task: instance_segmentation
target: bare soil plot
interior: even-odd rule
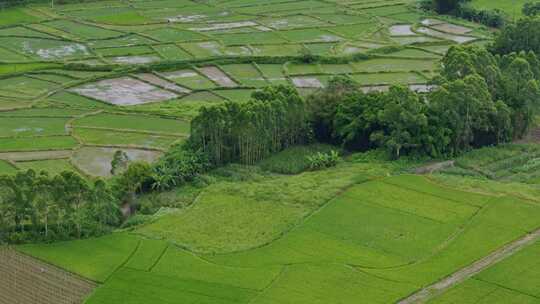
[[[444,21],[428,18],[430,19],[425,19],[421,21],[422,24],[426,26],[431,26],[440,24],[444,23]]]
[[[163,79],[153,74],[149,73],[145,73],[141,74],[138,74],[134,75],[135,77],[159,87],[160,87],[182,94],[187,94],[191,92],[192,91],[188,89]]]
[[[189,28],[189,30],[203,32],[208,31],[223,30],[240,28],[247,27],[257,26],[258,24],[254,22],[250,21],[242,21],[242,22],[220,23],[212,24],[202,27],[197,27]]]
[[[113,57],[110,59],[113,63],[122,64],[127,64],[125,65],[132,64],[147,64],[158,61],[161,59],[157,56],[119,56],[117,57]]]
[[[433,28],[439,31],[452,34],[458,35],[462,35],[470,33],[472,29],[466,27],[448,23],[442,23],[436,25],[430,26]]]
[[[470,42],[476,40],[477,40],[477,38],[469,36],[454,35],[437,31],[430,28],[425,27],[421,27],[417,29],[418,32],[429,36],[453,41],[461,44],[463,43]]]
[[[96,286],[96,284],[48,264],[42,262],[8,248],[0,248],[0,294],[0,303],[28,303],[51,304],[68,304],[81,303],[92,291]]]
[[[161,152],[138,149],[124,148],[87,147],[83,147],[74,153],[72,160],[75,166],[76,166],[82,171],[91,176],[107,177],[111,177],[111,163],[114,153],[119,150],[123,151],[127,154],[130,161],[145,161],[150,163],[155,161],[161,156]]]
[[[15,161],[24,161],[37,160],[56,159],[69,158],[73,151],[71,150],[56,150],[54,151],[40,151],[18,152],[6,152],[0,153],[0,159]]]
[[[437,87],[436,85],[418,84],[412,84],[408,87],[413,91],[414,91],[418,93],[428,93],[436,89]]]
[[[293,76],[292,81],[295,86],[299,88],[323,88],[324,86],[322,82],[318,79],[313,77],[294,77]]]
[[[70,90],[82,95],[103,101],[111,104],[127,106],[128,105],[135,105],[162,101],[176,98],[178,95],[168,91],[160,89],[139,80],[128,77],[121,77],[123,78],[109,79],[100,81],[96,83],[84,85]]]
[[[401,45],[407,45],[419,43],[439,42],[442,41],[433,37],[421,36],[399,36],[397,37],[392,37],[392,40],[397,43]]]
[[[199,69],[204,75],[221,86],[224,87],[236,87],[237,85],[232,79],[219,69],[218,68],[213,66],[208,66],[210,67],[204,67]]]
[[[388,91],[390,86],[386,85],[380,85],[376,86],[366,86],[361,88],[361,89],[364,93],[377,92],[383,92]]]
[[[391,36],[413,36],[418,35],[412,31],[412,25],[394,25],[390,27],[389,30]]]

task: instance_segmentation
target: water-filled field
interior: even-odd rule
[[[41,151],[73,151],[60,159],[26,158],[24,163],[13,162],[8,166],[2,165],[2,172],[32,168],[39,170],[58,162],[59,167],[76,170],[89,177],[106,176],[105,170],[88,170],[88,160],[79,156],[92,146],[100,161],[106,162],[112,149],[139,149],[159,153],[176,143],[182,142],[189,133],[189,122],[201,106],[228,101],[245,102],[255,89],[276,84],[292,84],[305,94],[326,86],[330,78],[336,75],[344,75],[359,83],[364,91],[383,90],[394,84],[407,85],[420,92],[429,91],[428,81],[438,71],[441,55],[452,45],[462,43],[481,43],[491,38],[489,31],[475,24],[428,15],[415,9],[411,1],[326,1],[312,0],[288,2],[280,1],[212,1],[206,2],[157,0],[153,1],[109,1],[82,3],[58,4],[52,7],[42,4],[3,10],[0,14],[0,116],[0,152]],[[297,59],[318,56],[318,63],[302,62]]]

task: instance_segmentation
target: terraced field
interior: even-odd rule
[[[22,251],[101,283],[86,303],[179,303],[394,303],[424,286],[443,278],[483,257],[540,226],[540,205],[507,196],[490,196],[464,192],[441,186],[424,177],[408,175],[385,178],[359,174],[366,165],[356,164],[349,170],[342,168],[293,176],[288,180],[272,178],[233,186],[226,182],[216,184],[203,191],[196,204],[187,209],[159,217],[152,223],[129,233],[119,233],[101,238],[47,245],[26,245],[18,248]],[[497,300],[501,303],[537,303],[538,270],[534,261],[538,245],[534,245],[435,299],[433,303],[454,303],[466,299]],[[304,201],[292,198],[287,193],[294,193],[299,184],[320,190]],[[266,197],[281,195],[289,199],[270,202],[249,198],[260,189],[267,189]],[[514,275],[520,280],[514,280],[506,274]],[[247,207],[239,208],[240,202]],[[342,179],[344,173],[349,179]]]
[[[154,161],[172,145],[183,142],[190,135],[190,122],[201,107],[227,101],[246,102],[255,90],[274,84],[290,84],[306,95],[327,85],[332,76],[343,75],[358,83],[365,92],[386,90],[397,83],[424,93],[433,89],[429,80],[438,73],[442,56],[454,44],[486,44],[491,38],[491,31],[479,25],[418,11],[413,0],[208,0],[114,0],[54,5],[38,4],[0,10],[0,175],[28,169],[45,170],[52,174],[73,169],[88,178],[111,177],[111,161],[116,151],[123,150],[130,160]],[[292,168],[283,164],[300,152],[288,150],[254,168],[266,172],[251,178],[210,172],[196,189],[175,197],[178,208],[162,209],[145,224],[97,238],[48,244],[23,244],[15,249],[94,282],[98,287],[85,299],[85,304],[134,303],[241,304],[394,303],[470,265],[540,227],[538,179],[538,146],[519,144],[465,154],[440,175],[428,177],[404,174],[400,164],[347,160],[330,169],[300,173],[308,165],[302,159]],[[436,303],[539,303],[538,246],[534,245],[429,300]]]
[[[201,106],[227,101],[245,102],[255,89],[274,84],[292,84],[305,94],[324,86],[333,75],[345,75],[362,85],[365,91],[386,90],[390,84],[403,84],[422,92],[429,91],[428,79],[437,73],[438,61],[446,49],[457,43],[481,43],[491,37],[489,31],[477,25],[427,16],[415,9],[411,1],[343,1],[339,0],[267,1],[250,0],[218,1],[107,1],[49,6],[38,4],[0,11],[0,160],[0,173],[9,173],[15,170],[52,168],[73,169],[89,177],[108,176],[107,168],[113,150],[124,149],[131,152],[134,160],[141,159],[150,160],[173,144],[182,141],[189,133],[189,121]],[[320,64],[301,63],[302,56],[320,56]],[[84,157],[91,150],[94,157]]]

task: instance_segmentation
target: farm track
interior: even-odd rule
[[[468,266],[457,271],[445,278],[424,288],[397,302],[399,304],[403,304],[424,303],[428,300],[463,282],[491,266],[511,256],[540,239],[540,228],[502,247],[485,257]]]

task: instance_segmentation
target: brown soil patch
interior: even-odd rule
[[[42,151],[20,152],[8,152],[0,153],[0,159],[6,160],[17,161],[45,160],[52,159],[61,159],[68,158],[72,155],[73,151],[71,150],[56,150],[54,151]]]
[[[219,85],[223,87],[236,87],[237,85],[236,83],[223,72],[219,69],[215,67],[211,66],[210,67],[206,67],[200,68],[200,71],[207,77]]]
[[[48,264],[42,262],[9,248],[4,247],[0,247],[0,304],[69,304],[82,303],[86,297],[96,286],[96,284]]]
[[[295,77],[291,79],[293,83],[297,88],[323,88],[324,86],[319,79],[312,77]]]
[[[191,92],[192,91],[188,89],[163,79],[153,74],[149,73],[144,73],[142,74],[138,74],[134,76],[136,77],[152,84],[166,89],[172,91],[182,94],[187,94]]]
[[[454,166],[455,161],[452,160],[448,161],[434,163],[424,166],[417,168],[415,171],[416,174],[430,174],[434,172]]]
[[[461,35],[467,34],[471,32],[473,30],[472,29],[465,27],[453,24],[447,23],[443,23],[441,24],[433,25],[432,28],[433,28],[440,31],[452,34]]]
[[[540,143],[540,127],[539,127],[531,130],[524,138],[517,141],[515,142],[518,143]]]

